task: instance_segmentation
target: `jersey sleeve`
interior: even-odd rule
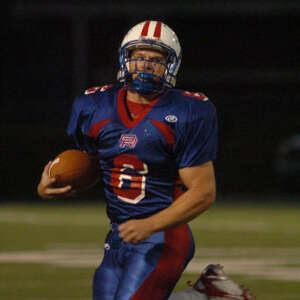
[[[181,133],[176,146],[177,150],[176,161],[178,169],[199,165],[200,165],[211,160],[215,160],[216,158],[218,138],[218,128],[216,110],[214,105],[208,100],[205,104],[205,111],[202,106],[197,105],[191,109],[190,115],[183,126]]]
[[[85,96],[76,98],[73,104],[67,128],[67,134],[73,137],[77,147],[81,150],[84,150],[90,152],[96,152],[96,147],[94,139],[93,139],[87,135],[94,109],[95,106],[92,100],[87,96]]]

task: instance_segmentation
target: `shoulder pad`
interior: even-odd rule
[[[205,94],[197,92],[181,91],[181,95],[188,97],[194,98],[200,100],[204,101],[208,101],[209,100],[207,96]]]
[[[103,92],[112,87],[114,85],[112,84],[108,84],[108,85],[93,87],[86,90],[85,91],[84,93],[85,95],[92,94],[98,91]]]

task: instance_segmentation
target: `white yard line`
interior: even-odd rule
[[[233,248],[211,248],[197,247],[195,255],[197,257],[212,257],[210,256],[217,257],[252,257],[250,256],[257,257],[285,257],[289,256],[296,257],[300,258],[300,248],[296,247],[290,248],[240,248],[237,247]]]
[[[261,248],[245,249],[241,248],[223,249],[205,248],[197,251],[195,258],[191,261],[186,270],[187,273],[200,273],[203,268],[212,263],[214,264],[219,263],[223,265],[227,274],[237,274],[272,280],[291,280],[300,281],[300,248],[267,249]],[[43,251],[27,251],[5,252],[0,252],[0,263],[29,263],[52,264],[67,267],[97,267],[101,260],[103,252],[95,247],[89,249],[77,248],[74,245],[73,248],[53,248]]]
[[[213,221],[213,223],[207,220],[204,222],[203,220],[202,222],[198,221],[191,222],[190,226],[191,224],[192,229],[196,230],[200,230],[204,228],[205,228],[206,231],[218,231],[218,232],[222,231],[229,232],[227,231],[238,232],[272,232],[276,229],[276,225],[272,223],[263,222],[257,221],[253,221],[249,222],[245,221],[242,222],[237,226],[236,222],[232,221],[223,220],[220,222]]]
[[[212,258],[210,259],[194,259],[188,266],[186,271],[190,273],[197,273],[202,268],[209,264],[213,263],[214,264],[218,263],[224,266],[226,274],[236,274],[248,276],[253,276],[257,278],[261,278],[265,279],[274,280],[300,281],[300,267],[293,266],[289,267],[286,265],[293,264],[300,264],[300,258],[296,259],[264,258],[259,259],[251,258],[244,258],[240,259],[236,258],[228,259],[230,258]]]

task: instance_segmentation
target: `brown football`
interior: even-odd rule
[[[49,173],[50,177],[56,177],[56,185],[60,187],[70,185],[75,189],[79,190],[88,188],[98,181],[99,176],[100,178],[99,169],[97,163],[94,157],[90,155],[86,152],[74,149],[70,149],[63,152],[57,155],[50,166]]]

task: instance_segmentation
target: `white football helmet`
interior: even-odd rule
[[[147,20],[136,25],[128,31],[121,44],[119,51],[119,59],[120,67],[117,78],[120,82],[129,87],[142,93],[150,93],[163,91],[165,87],[174,87],[176,83],[176,77],[181,62],[182,52],[180,44],[176,34],[169,26],[159,21]],[[153,80],[154,75],[149,79],[149,73],[142,73],[141,78],[148,78],[148,80],[141,80],[137,82],[132,82],[132,74],[138,72],[129,72],[129,62],[133,61],[130,57],[130,50],[147,48],[160,51],[161,52],[166,53],[166,57],[165,72],[162,78],[159,78],[159,87]],[[141,72],[138,73],[140,76]]]

